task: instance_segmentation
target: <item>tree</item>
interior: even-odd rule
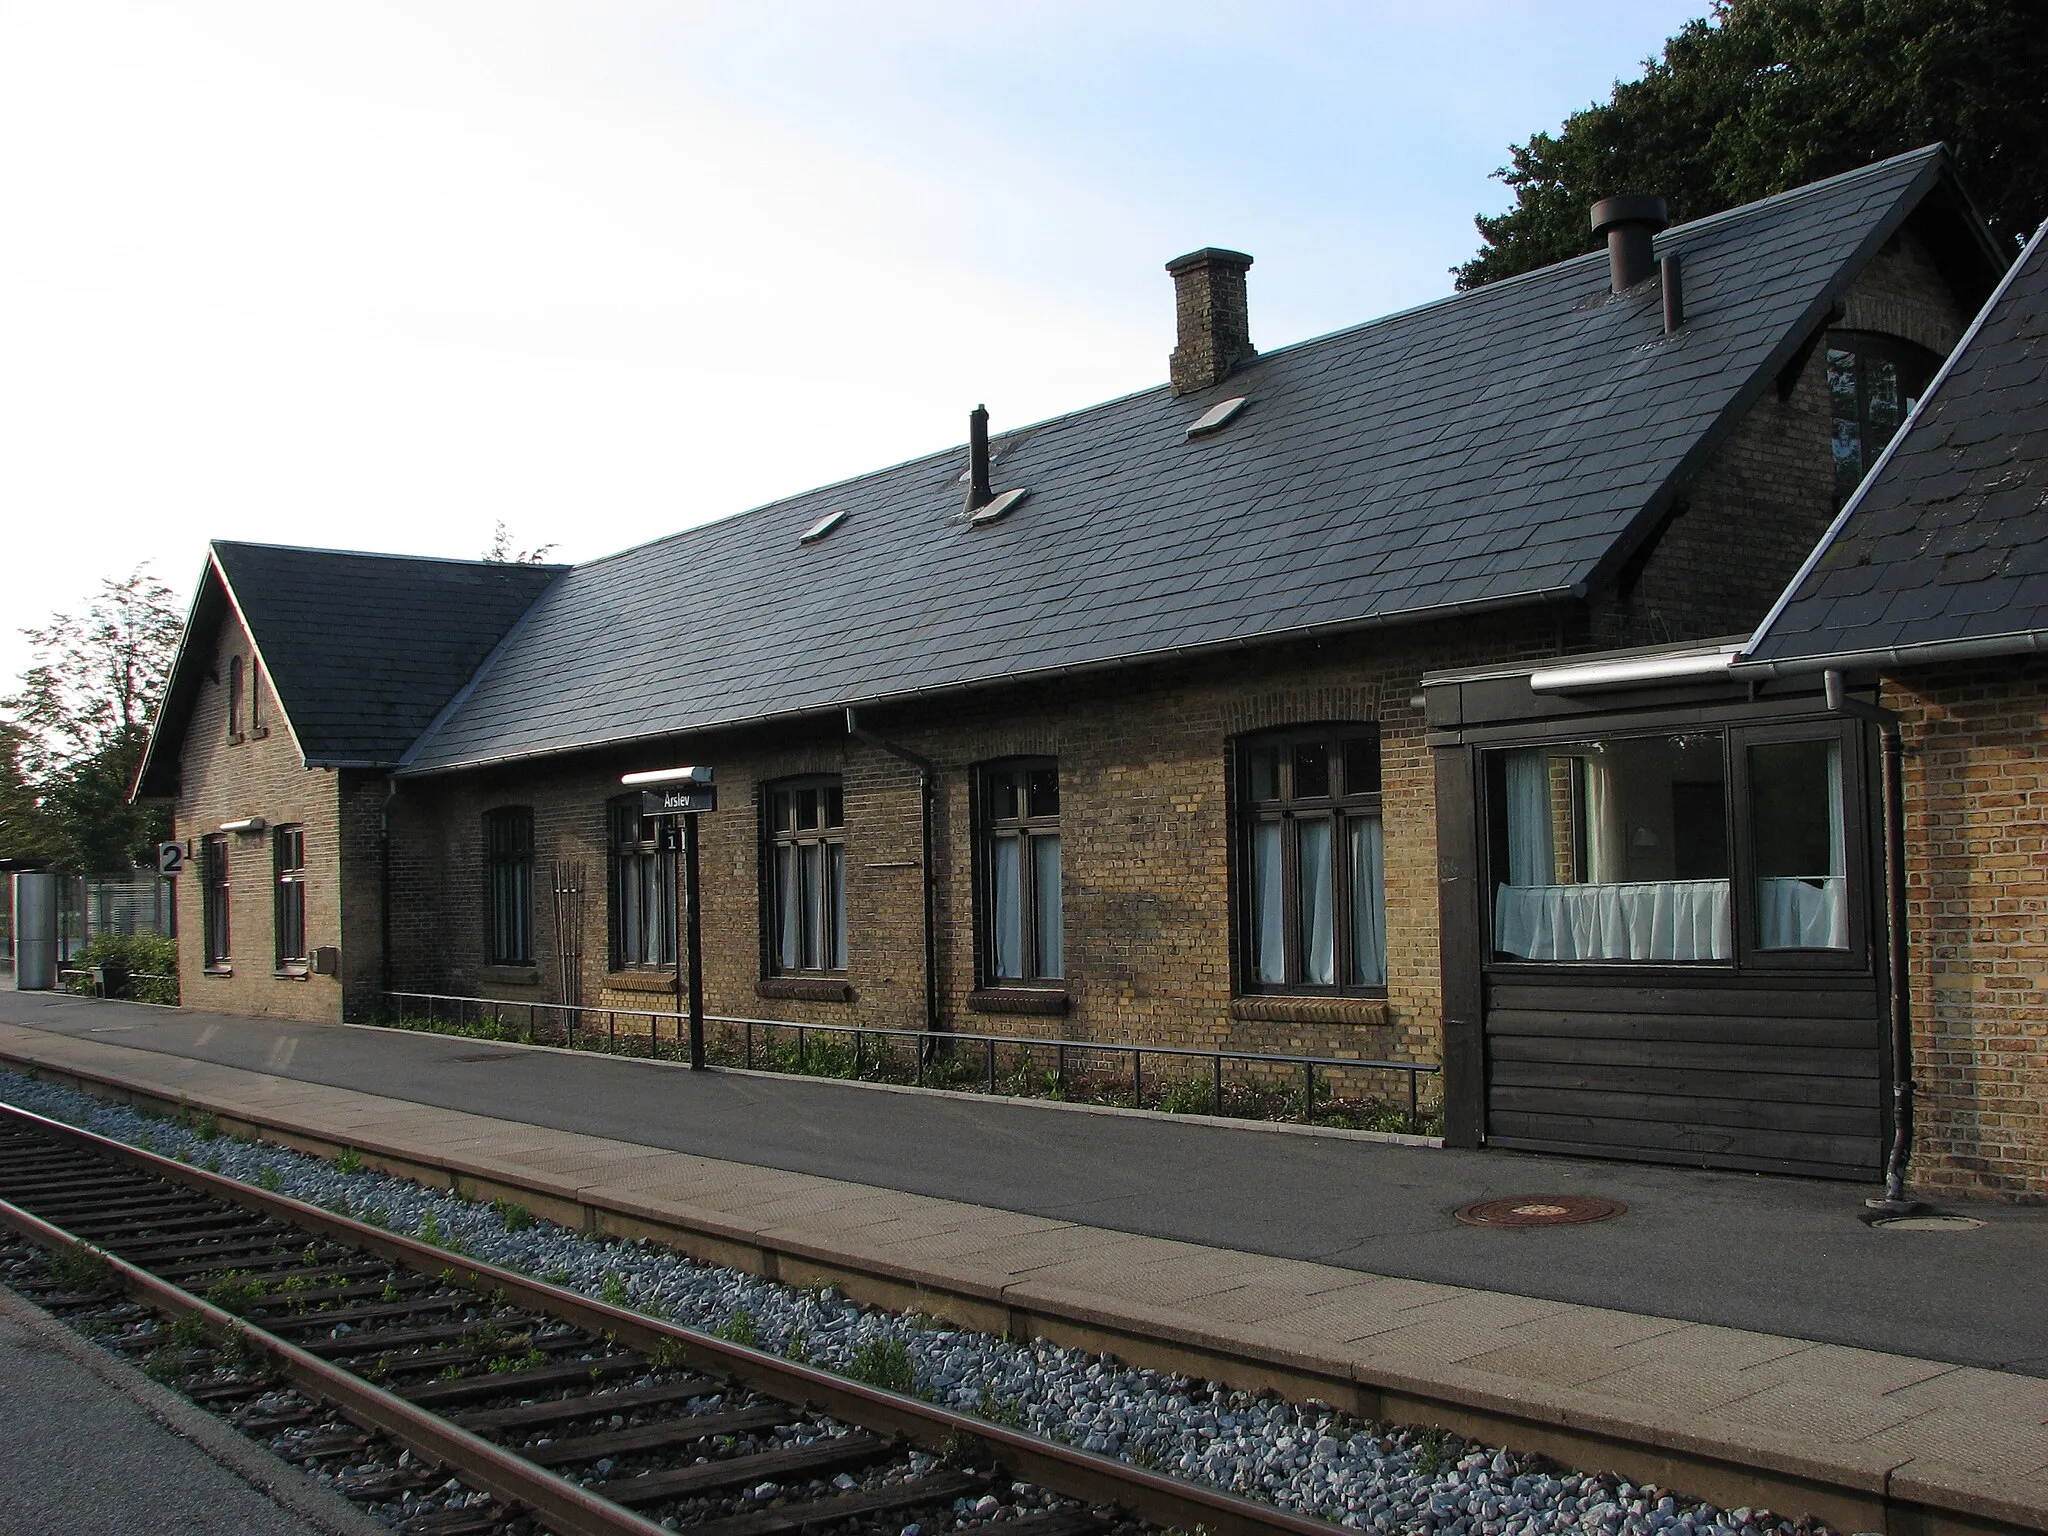
[[[168,814],[160,808],[129,805],[128,796],[147,743],[150,711],[165,692],[183,620],[170,589],[140,566],[124,579],[105,579],[83,615],[55,614],[45,626],[24,629],[36,653],[17,693],[3,700],[11,773],[33,803],[34,816],[24,816],[23,840],[33,831],[53,848],[59,866],[81,873],[111,872],[151,858],[154,843],[168,835]],[[0,850],[17,852],[14,828],[0,826]]]
[[[493,563],[544,564],[557,545],[553,543],[538,546],[529,550],[515,550],[513,536],[505,523],[499,519],[495,524],[492,542],[482,556],[483,560]]]
[[[1636,81],[1617,84],[1609,101],[1571,115],[1556,135],[1540,132],[1510,150],[1510,164],[1495,173],[1515,191],[1515,206],[1502,215],[1475,219],[1485,245],[1454,274],[1464,290],[1579,254],[1596,246],[1588,223],[1592,202],[1620,192],[1656,192],[1668,197],[1675,220],[1696,218],[1938,140],[1954,149],[1962,179],[1997,234],[2016,245],[2048,212],[2048,31],[2033,0],[1715,0],[1710,16],[1688,23]]]

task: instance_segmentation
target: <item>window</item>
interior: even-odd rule
[[[1488,752],[1485,773],[1491,843],[1493,948],[1496,960],[1734,964],[1745,958],[1770,967],[1845,963],[1864,940],[1850,897],[1856,853],[1846,762],[1853,734],[1848,727],[1772,726],[1607,738]]]
[[[1940,362],[1933,354],[1911,343],[1863,332],[1833,332],[1829,338],[1826,367],[1831,404],[1837,508],[1847,501],[1926,388]]]
[[[676,959],[676,818],[651,818],[641,815],[641,796],[637,793],[609,802],[610,904],[613,968],[672,966]]]
[[[766,798],[769,850],[769,923],[771,968],[776,974],[839,973],[846,969],[847,938],[843,788],[838,778],[813,778],[771,786]]]
[[[262,671],[260,660],[252,658],[248,671],[247,700],[251,735],[259,738],[267,735],[263,700]]]
[[[303,828],[295,825],[278,826],[273,833],[275,959],[280,969],[293,965],[303,966],[307,958],[305,935],[305,865]]]
[[[1387,981],[1379,734],[1374,726],[1330,726],[1276,733],[1249,739],[1239,746],[1242,984],[1246,991],[1381,995]]]
[[[1721,732],[1703,732],[1572,743],[1491,754],[1489,787],[1500,831],[1495,860],[1494,943],[1497,953],[1512,958],[1591,961],[1728,961],[1732,956],[1725,757]]]
[[[486,889],[486,956],[491,964],[528,965],[533,963],[532,916],[533,812],[524,806],[493,809],[484,817]]]
[[[207,969],[226,969],[230,962],[230,895],[228,845],[226,836],[210,836],[203,839],[201,866],[202,883],[204,958]]]
[[[1756,909],[1756,947],[1761,950],[1846,950],[1850,946],[1845,816],[1841,740],[1832,738],[1752,743],[1748,748],[1749,833]]]
[[[231,741],[240,741],[243,736],[245,673],[241,656],[235,656],[230,659],[228,671],[227,702],[227,732]]]
[[[990,984],[1052,982],[1064,977],[1058,765],[1054,759],[1019,759],[983,766],[980,776],[980,888],[977,909],[980,921],[982,976]]]

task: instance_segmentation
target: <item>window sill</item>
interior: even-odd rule
[[[202,976],[223,978],[232,977],[234,971],[232,966],[209,965],[203,968],[201,972]]]
[[[1064,1015],[1068,1012],[1069,998],[1064,988],[998,987],[978,989],[969,994],[968,1003],[970,1010],[977,1013],[998,1014]]]
[[[272,974],[275,979],[304,980],[311,974],[309,966],[302,963],[280,965],[273,970]]]
[[[1229,1005],[1230,1017],[1238,1020],[1301,1023],[1384,1025],[1391,1021],[1389,1005],[1385,999],[1344,997],[1258,995],[1234,998]]]
[[[481,971],[481,979],[488,983],[505,986],[537,986],[541,983],[537,966],[497,964],[486,964]]]
[[[245,743],[248,738],[244,733],[235,732],[227,734],[226,741],[229,746],[237,746]]]
[[[253,740],[266,739],[270,733],[267,727],[255,727],[247,733],[248,739]]]
[[[852,1002],[853,990],[845,981],[822,977],[769,977],[758,980],[755,987],[756,995],[762,998],[830,1002]]]
[[[674,994],[675,978],[671,972],[650,970],[616,970],[608,973],[603,984],[607,990],[630,992]]]

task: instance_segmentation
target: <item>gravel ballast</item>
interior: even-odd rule
[[[899,1387],[906,1362],[917,1393],[945,1406],[1358,1529],[1466,1536],[1649,1536],[1786,1536],[1816,1528],[1754,1509],[1721,1510],[1602,1474],[1582,1474],[1440,1434],[1361,1424],[1317,1403],[1295,1404],[1130,1366],[1040,1340],[1016,1342],[858,1305],[832,1289],[796,1288],[697,1262],[648,1243],[597,1240],[534,1218],[519,1207],[471,1202],[397,1178],[261,1143],[218,1136],[208,1123],[183,1124],[15,1073],[0,1071],[0,1098],[25,1109],[600,1298],[856,1377]]]

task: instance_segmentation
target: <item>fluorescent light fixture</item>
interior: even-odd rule
[[[265,820],[259,816],[227,821],[220,824],[218,830],[223,833],[250,834],[263,832],[267,826]]]
[[[1219,431],[1232,420],[1248,405],[1250,397],[1235,397],[1218,403],[1189,426],[1186,431],[1187,439],[1193,439]]]
[[[799,542],[807,545],[823,539],[844,521],[849,516],[847,509],[838,509],[826,515],[813,524],[800,535]]]
[[[1017,488],[1002,493],[983,506],[967,514],[965,520],[969,525],[978,526],[996,522],[1005,516],[1031,494],[1027,488]]]
[[[713,782],[713,769],[705,766],[686,766],[622,774],[620,781],[623,786],[642,786],[662,784],[689,783],[708,785]]]

